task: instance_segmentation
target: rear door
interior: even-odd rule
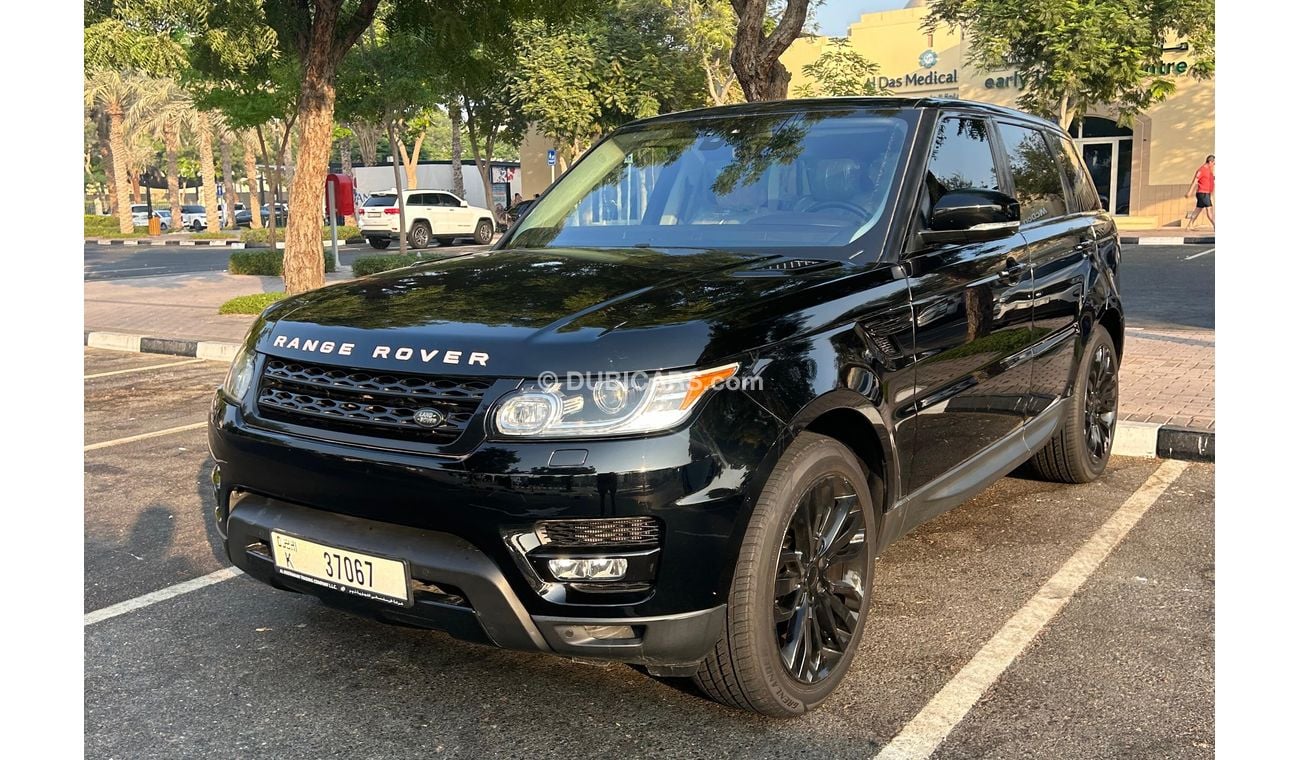
[[[910,418],[899,425],[915,429],[915,446],[907,488],[910,492],[930,483],[995,443],[1019,432],[1025,421],[1025,409],[1031,381],[1032,281],[1023,262],[1023,241],[1016,233],[995,240],[975,243],[922,244],[918,241],[906,261],[912,298],[915,341],[915,386]],[[1007,177],[996,166],[992,123],[981,116],[947,115],[938,120],[930,147],[918,225],[927,228],[930,208],[944,193],[964,187],[1009,191]]]
[[[1012,177],[1015,194],[1021,206],[1021,233],[1026,242],[1023,259],[1033,277],[1033,364],[1027,412],[1030,418],[1042,413],[1055,400],[1064,396],[1070,381],[1088,263],[1095,247],[1091,215],[1075,206],[1066,187],[1056,145],[1049,140],[1049,134],[1036,126],[998,121],[998,131]]]

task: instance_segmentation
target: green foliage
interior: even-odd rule
[[[83,32],[83,64],[85,73],[102,70],[135,70],[157,75],[171,74],[182,70],[186,64],[186,54],[179,35],[157,30],[110,15],[85,26]]]
[[[354,225],[345,225],[337,226],[337,237],[340,242],[361,237],[360,228]],[[322,230],[322,238],[324,242],[328,243],[331,239],[330,227],[327,223]]]
[[[510,94],[521,114],[566,149],[570,160],[597,136],[634,119],[705,104],[704,73],[692,55],[686,30],[667,4],[654,0],[622,0],[609,10],[561,28],[550,28],[538,21],[522,21],[515,26],[519,45],[519,69],[509,83]]]
[[[962,28],[968,41],[970,63],[989,72],[1014,66],[1028,85],[1018,102],[1021,108],[1053,118],[1064,126],[1090,105],[1113,104],[1122,116],[1130,116],[1167,97],[1175,87],[1173,79],[1156,75],[1167,39],[1187,40],[1192,56],[1191,74],[1199,79],[1213,76],[1215,61],[1214,0],[1170,0],[1154,3],[1120,0],[933,0],[924,26],[932,31],[942,24]]]
[[[285,292],[271,292],[269,293],[258,293],[235,297],[222,304],[218,310],[220,314],[259,314],[270,305],[287,297]]]
[[[377,255],[358,257],[353,263],[352,268],[354,276],[360,277],[395,269],[411,266],[427,259],[418,254],[410,254],[402,255],[394,254],[392,255]]]
[[[270,239],[268,229],[264,227],[262,228],[250,228],[244,229],[239,232],[239,237],[241,241],[247,244],[268,244]]]
[[[84,215],[84,235],[86,239],[101,238],[122,238],[147,236],[147,228],[135,227],[133,232],[128,234],[121,233],[117,216],[110,216],[88,214]]]
[[[236,251],[231,254],[228,270],[232,274],[271,276],[283,276],[283,250],[260,249],[254,250]],[[332,259],[322,248],[322,254],[326,273],[337,271],[332,265]]]
[[[847,38],[832,38],[819,57],[812,63],[802,66],[803,74],[812,80],[814,84],[804,84],[796,89],[796,95],[803,97],[834,97],[868,95],[889,95],[893,93],[878,86],[877,77],[880,70],[879,65],[869,60],[853,49]]]
[[[198,233],[192,233],[191,239],[209,240],[222,239],[237,239],[237,234],[232,230],[227,231],[206,231]]]

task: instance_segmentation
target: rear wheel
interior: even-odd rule
[[[375,249],[382,250],[387,249],[389,246],[391,241],[385,238],[371,237],[367,239],[371,247]]]
[[[432,232],[428,223],[423,221],[417,221],[413,226],[409,238],[409,243],[412,248],[418,249],[427,247],[432,239]]]
[[[794,717],[815,708],[830,695],[848,671],[860,639],[870,596],[876,549],[876,523],[868,483],[859,460],[847,447],[828,437],[807,433],[797,438],[775,468],[758,501],[740,551],[729,598],[723,635],[694,676],[696,684],[713,699],[731,706],[777,717]]]
[[[200,232],[205,229],[205,225],[204,225],[197,219],[192,221],[191,225],[192,231],[196,232]]]
[[[1118,418],[1119,362],[1112,338],[1106,329],[1096,324],[1088,341],[1076,375],[1073,392],[1067,402],[1066,415],[1057,432],[1031,461],[1035,472],[1046,480],[1068,483],[1085,483],[1097,479],[1104,470],[1111,454]]]
[[[482,245],[490,243],[492,239],[494,231],[492,221],[485,219],[479,221],[475,231],[474,238],[476,243]]]

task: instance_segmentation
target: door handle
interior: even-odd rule
[[[1010,283],[1019,278],[1026,268],[1024,264],[1017,261],[1013,258],[1008,258],[1003,268],[998,275],[998,281],[1005,283]]]

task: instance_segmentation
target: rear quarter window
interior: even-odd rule
[[[999,123],[999,129],[1006,152],[1017,199],[1020,204],[1022,223],[1027,224],[1063,216],[1068,213],[1065,190],[1055,151],[1041,131],[1016,125]]]

